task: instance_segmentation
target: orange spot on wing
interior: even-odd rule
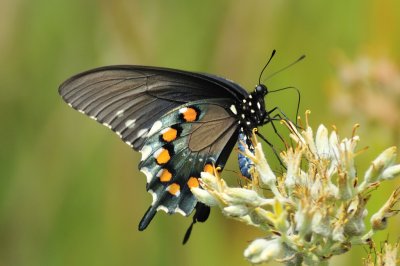
[[[161,182],[167,182],[171,180],[172,178],[172,173],[167,169],[163,169],[161,174],[159,178]]]
[[[180,192],[180,185],[176,183],[173,183],[167,187],[168,192],[173,195],[175,196],[179,196]]]
[[[168,128],[170,129],[165,130],[162,135],[162,139],[167,142],[170,142],[176,139],[177,135],[177,130],[173,128]]]
[[[214,170],[212,165],[210,164],[206,164],[204,167],[203,171],[211,174],[214,174]]]
[[[190,177],[188,181],[187,182],[188,186],[191,190],[191,188],[199,187],[199,182],[197,178],[195,177]]]
[[[193,108],[187,108],[187,110],[183,113],[183,117],[186,122],[192,122],[196,120],[197,118],[197,114],[198,114],[196,110]]]
[[[166,149],[162,149],[162,150],[158,155],[156,159],[157,163],[159,164],[163,164],[167,163],[170,159],[171,158],[168,150]]]

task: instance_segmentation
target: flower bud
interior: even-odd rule
[[[315,139],[316,139],[316,146],[317,152],[320,158],[323,159],[328,159],[330,156],[330,150],[328,136],[328,131],[325,126],[321,124],[318,128]]]
[[[270,203],[271,205],[274,201],[270,199],[269,200],[261,197],[255,191],[242,188],[227,188],[223,197],[223,199],[228,203],[234,205],[240,204],[244,205],[243,204],[251,206],[258,206]]]
[[[365,182],[370,183],[377,181],[381,178],[381,174],[388,166],[392,165],[395,160],[396,156],[396,147],[390,147],[384,151],[374,160],[369,168],[366,173],[364,178]]]
[[[265,240],[267,239],[257,239],[252,242],[244,252],[244,256],[252,263],[260,263],[267,262],[275,258],[281,253],[283,248],[279,239]]]
[[[205,190],[201,188],[195,187],[196,188],[192,188],[191,191],[199,201],[209,206],[216,206],[218,205],[218,201],[216,199],[212,194]]]
[[[201,178],[202,182],[211,188],[215,190],[216,189],[218,189],[218,178],[212,174],[211,174],[207,172],[201,172]]]
[[[241,217],[247,215],[249,212],[249,208],[243,205],[232,205],[234,206],[230,206],[223,208],[223,213],[227,215],[227,216],[236,217]]]
[[[394,165],[389,167],[383,171],[381,179],[382,178],[384,180],[388,180],[392,179],[400,174],[400,165]]]

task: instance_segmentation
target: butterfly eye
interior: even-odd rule
[[[258,95],[265,96],[268,92],[268,90],[266,86],[262,84],[260,84],[256,86],[255,91]]]

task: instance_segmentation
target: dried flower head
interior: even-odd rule
[[[193,188],[192,191],[199,201],[211,206],[219,206],[225,215],[266,231],[265,237],[253,241],[244,252],[244,256],[252,263],[260,263],[275,260],[292,265],[324,263],[333,256],[347,252],[353,244],[369,244],[375,231],[384,229],[387,223],[387,219],[398,212],[392,208],[400,199],[400,189],[396,190],[382,207],[371,219],[371,230],[366,232],[367,201],[371,198],[372,189],[378,187],[381,182],[396,177],[400,172],[400,165],[395,165],[396,148],[392,147],[382,152],[372,163],[361,179],[360,171],[356,169],[355,159],[358,153],[356,149],[360,138],[356,135],[356,125],[351,138],[340,139],[336,131],[329,132],[324,125],[319,126],[315,135],[308,124],[300,133],[291,122],[285,122],[291,132],[290,136],[296,144],[280,154],[286,169],[279,177],[273,172],[264,155],[261,144],[253,136],[254,154],[246,149],[246,156],[250,158],[254,165],[251,182],[242,187],[230,187],[215,171],[214,175],[205,172],[201,173],[201,188]]]

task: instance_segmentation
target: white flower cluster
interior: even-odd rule
[[[261,263],[275,260],[291,265],[323,265],[333,256],[347,252],[355,244],[369,244],[375,231],[384,229],[387,224],[387,218],[399,212],[392,207],[400,200],[400,189],[396,190],[378,212],[371,217],[371,230],[366,232],[365,218],[367,214],[366,204],[370,197],[373,189],[379,186],[380,182],[393,178],[400,173],[400,164],[395,165],[396,148],[392,147],[385,150],[374,160],[360,182],[360,171],[355,168],[356,147],[359,139],[355,134],[355,126],[352,137],[340,140],[335,130],[328,134],[328,130],[322,124],[314,135],[307,122],[306,129],[300,132],[290,123],[286,122],[291,132],[291,137],[297,145],[281,153],[281,157],[286,169],[282,175],[278,176],[271,169],[264,155],[261,144],[253,137],[254,153],[246,150],[246,154],[254,165],[252,179],[245,187],[230,187],[217,174],[213,175],[204,171],[201,175],[201,188],[193,188],[192,191],[198,200],[210,206],[219,206],[225,215],[259,228],[267,232],[265,237],[253,241],[244,252],[244,256],[252,263]]]

